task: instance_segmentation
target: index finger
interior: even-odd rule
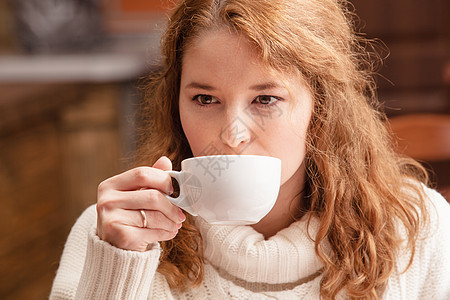
[[[167,194],[171,194],[173,189],[172,185],[172,181],[170,175],[164,171],[156,168],[148,167],[137,167],[112,177],[106,180],[100,184],[99,189],[100,191],[103,188],[111,188],[120,191],[130,191],[148,188],[155,189],[159,190]]]

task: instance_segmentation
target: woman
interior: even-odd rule
[[[174,9],[163,42],[164,67],[160,75],[149,80],[144,116],[149,116],[143,130],[144,141],[139,155],[142,165],[154,165],[133,169],[106,180],[99,187],[97,206],[86,210],[71,231],[52,290],[51,298],[208,299],[298,299],[372,298],[403,299],[447,299],[450,295],[450,259],[448,255],[450,208],[440,194],[425,187],[427,177],[422,167],[412,160],[395,154],[382,115],[373,108],[376,100],[369,62],[361,40],[354,33],[345,2],[332,0],[263,1],[247,0],[184,0]],[[260,222],[252,226],[221,226],[208,224],[200,218],[190,216],[171,204],[163,195],[172,193],[171,179],[163,170],[178,169],[184,158],[213,154],[252,154],[279,157],[283,162],[280,192],[274,207]]]

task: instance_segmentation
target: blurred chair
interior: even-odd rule
[[[450,161],[450,115],[438,114],[412,114],[408,115],[400,116],[390,118],[390,126],[392,131],[397,138],[398,151],[407,155],[419,161],[434,164],[448,164]],[[437,188],[450,203],[450,170],[444,170],[443,174],[437,174],[439,183]]]

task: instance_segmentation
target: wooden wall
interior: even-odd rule
[[[387,45],[388,51],[381,52],[383,56],[388,55],[379,72],[381,76],[377,77],[379,88],[380,101],[384,104],[387,113],[391,116],[402,114],[421,112],[444,113],[450,113],[450,96],[449,91],[450,83],[449,78],[444,75],[450,71],[450,2],[446,0],[398,0],[394,1],[386,0],[369,1],[353,0],[354,7],[361,20],[359,26],[363,32],[367,33],[367,37],[379,39]]]
[[[0,216],[0,299],[47,299],[65,241],[73,223],[85,208],[96,201],[97,185],[106,178],[116,174],[121,170],[121,151],[118,110],[119,88],[114,85],[64,84],[44,84],[34,85],[18,85],[0,86],[0,198],[2,206]]]
[[[383,108],[390,118],[403,115],[427,113],[450,116],[450,0],[379,0],[375,1],[351,0],[360,19],[358,26],[371,39],[380,39],[387,48],[380,52],[385,59],[377,78],[379,98]],[[443,191],[450,191],[450,159],[434,161],[421,161],[428,170],[433,185]]]

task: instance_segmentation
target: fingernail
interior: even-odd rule
[[[168,195],[172,195],[174,191],[173,187],[171,184],[168,192]]]
[[[186,217],[180,208],[179,210],[179,216],[180,222],[184,222],[186,219]]]

